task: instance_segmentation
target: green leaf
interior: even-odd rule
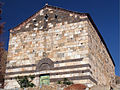
[[[29,76],[20,76],[16,77],[16,79],[21,88],[32,87],[36,86],[32,83],[32,82],[35,77],[36,76],[31,75]],[[31,80],[29,80],[30,77]]]

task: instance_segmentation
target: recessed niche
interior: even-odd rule
[[[55,19],[59,18],[57,17],[59,16],[55,14]]]
[[[35,52],[35,50],[32,51]]]
[[[48,19],[48,15],[46,14],[44,18],[47,19]]]
[[[72,40],[73,40],[73,38],[69,38]]]
[[[32,21],[37,22],[36,18],[35,20]]]
[[[35,39],[34,37],[33,39]]]

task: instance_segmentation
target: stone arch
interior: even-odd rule
[[[44,59],[39,60],[38,64],[36,66],[36,70],[38,71],[45,70],[49,70],[54,68],[54,63],[51,59],[47,58],[42,58]]]

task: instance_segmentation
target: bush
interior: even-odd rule
[[[61,81],[57,81],[57,84],[62,84],[62,82]]]
[[[59,84],[70,85],[74,83],[70,81],[66,78],[65,77],[62,81],[58,81],[57,84]]]
[[[31,75],[27,76],[20,76],[16,77],[16,79],[21,88],[34,87],[35,86],[32,82],[35,77],[34,75]]]

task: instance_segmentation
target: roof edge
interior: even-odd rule
[[[41,8],[41,9],[34,14],[23,21],[16,26],[10,29],[9,30],[9,31],[17,28],[21,25],[27,22],[28,22],[29,19],[34,18],[35,15],[40,12],[40,10],[41,10],[47,7],[47,5],[45,5],[45,6]]]
[[[9,30],[9,31],[12,30],[19,28],[19,27],[28,22],[29,22],[29,20],[35,17],[40,11],[41,10],[45,8],[49,8],[56,9],[63,11],[68,12],[75,14],[77,14],[83,16],[87,15],[87,13],[81,13],[69,10],[62,8],[61,8],[54,6],[48,5],[46,4],[45,6],[41,8],[41,9],[31,16],[26,19],[21,23],[14,27],[10,29]]]

